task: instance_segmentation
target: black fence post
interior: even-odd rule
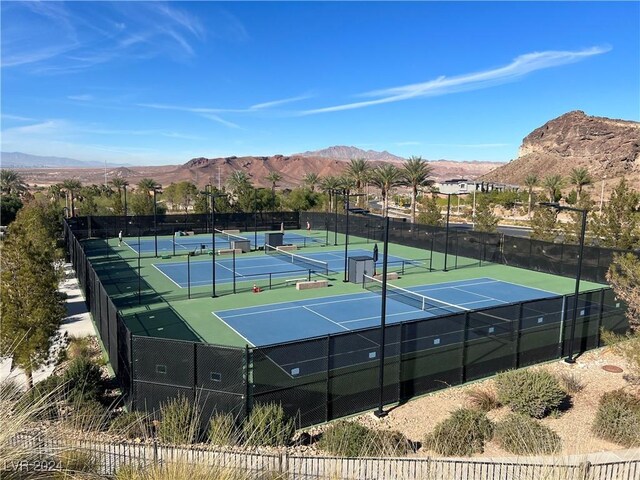
[[[600,289],[600,299],[599,301],[600,307],[599,311],[596,338],[596,343],[597,347],[601,347],[601,333],[602,323],[604,312],[605,292],[606,288]]]
[[[248,417],[250,413],[251,381],[250,383],[251,378],[250,373],[251,365],[250,350],[248,344],[245,344],[245,371],[243,376],[245,383],[245,406],[244,404],[245,412],[245,416]]]
[[[325,385],[326,393],[325,419],[325,421],[331,420],[331,411],[330,407],[331,401],[330,382],[331,364],[331,335],[327,333],[327,342],[326,355],[327,359],[326,376],[326,381]]]
[[[520,358],[520,345],[522,328],[522,324],[524,305],[522,302],[519,304],[519,308],[518,319],[515,323],[514,336],[514,357],[513,368],[519,368]]]
[[[461,356],[461,361],[460,384],[464,383],[466,379],[466,360],[467,362],[466,353],[466,347],[468,338],[469,322],[469,311],[465,312],[463,334],[463,338]]]
[[[232,250],[232,266],[233,286],[233,293],[236,294],[236,252],[235,248],[233,249]]]
[[[187,273],[188,299],[192,298],[191,297],[191,293],[190,276],[190,262],[191,254],[192,253],[188,252],[187,257]]]

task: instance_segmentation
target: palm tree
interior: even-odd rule
[[[569,180],[570,184],[576,186],[577,197],[576,198],[579,202],[581,193],[583,186],[592,184],[593,182],[591,176],[586,168],[573,168],[570,173]]]
[[[51,201],[56,202],[62,199],[65,194],[63,186],[60,182],[55,184],[51,185],[48,190],[48,193],[51,198]]]
[[[138,182],[137,186],[139,191],[142,192],[149,192],[153,190],[158,189],[159,187],[158,183],[154,180],[150,178],[143,178]]]
[[[351,159],[345,171],[345,175],[353,180],[358,193],[362,193],[362,188],[367,184],[371,170],[371,166],[368,160],[361,158]],[[360,199],[358,201],[359,206],[362,206]]]
[[[71,212],[71,216],[74,217],[75,215],[75,205],[74,201],[76,196],[76,193],[79,192],[82,187],[81,181],[74,179],[69,179],[62,182],[62,188],[66,191],[66,196],[70,198]]]
[[[20,196],[27,191],[27,186],[18,172],[8,169],[0,169],[0,192],[4,194],[11,195]]]
[[[559,192],[564,185],[564,179],[560,175],[554,174],[556,175],[549,175],[545,177],[542,182],[542,186],[548,190],[549,196],[549,201],[554,202]]]
[[[248,176],[244,171],[234,170],[231,175],[227,179],[226,184],[230,191],[235,195],[239,192],[251,186],[251,183]]]
[[[319,184],[320,182],[320,178],[317,173],[310,172],[312,173],[307,173],[303,178],[303,183],[309,187],[312,192],[315,191],[315,186]]]
[[[525,186],[528,188],[528,214],[529,220],[531,217],[531,213],[533,197],[533,188],[538,185],[539,180],[537,175],[533,174],[528,174],[524,181]]]
[[[121,193],[124,187],[128,185],[127,181],[121,178],[117,177],[116,177],[111,180],[112,187],[113,186],[117,191],[119,196],[121,196]]]
[[[272,183],[272,195],[275,196],[275,189],[278,181],[282,180],[282,175],[279,173],[275,171],[271,171],[265,178],[270,182]]]
[[[333,197],[332,193],[340,188],[341,188],[341,179],[335,176],[328,176],[321,179],[320,187],[323,191],[329,195],[329,211],[333,211]]]
[[[426,163],[427,162],[420,157],[412,156],[403,164],[402,174],[404,181],[411,189],[412,193],[411,200],[411,219],[412,223],[415,223],[416,217],[416,211],[417,195],[419,187],[429,186],[433,185],[433,181],[428,178],[432,172],[432,167]]]
[[[403,184],[402,171],[394,165],[386,163],[373,170],[370,181],[372,184],[380,189],[383,201],[383,215],[387,217],[388,211],[388,198],[392,189]]]

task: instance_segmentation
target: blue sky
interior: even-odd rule
[[[640,4],[636,2],[475,2],[229,3],[207,2],[1,2],[2,21],[2,150],[140,165],[185,162],[194,157],[288,154],[335,145],[348,145],[429,159],[508,161],[516,156],[522,138],[546,121],[577,108],[593,115],[640,121]]]

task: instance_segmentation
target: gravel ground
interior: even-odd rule
[[[590,431],[601,394],[624,387],[639,393],[638,388],[630,385],[623,377],[624,373],[608,373],[601,368],[605,365],[613,365],[621,367],[626,373],[628,366],[624,359],[616,355],[608,347],[588,352],[578,357],[576,363],[572,365],[559,361],[531,368],[544,369],[555,374],[566,372],[573,373],[585,387],[572,396],[572,407],[557,418],[547,418],[541,421],[556,432],[562,439],[563,449],[560,455],[569,455],[603,451],[623,450],[621,446],[594,437]],[[448,417],[453,410],[469,405],[466,392],[476,388],[491,388],[493,380],[489,379],[464,386],[451,388],[422,397],[391,409],[388,416],[378,420],[371,412],[358,417],[354,420],[374,428],[400,431],[413,441],[421,442],[425,433],[432,431],[436,424]],[[502,449],[496,442],[492,441],[486,445],[485,453],[474,455],[478,457],[512,457],[513,455]],[[508,408],[502,407],[487,414],[491,420],[498,420],[508,413]],[[421,448],[414,456],[439,456],[433,452]],[[307,455],[316,448],[312,446],[304,449]],[[312,433],[317,433],[324,428],[320,428]]]

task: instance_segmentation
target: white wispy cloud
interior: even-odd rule
[[[371,91],[359,94],[360,97],[379,97],[372,100],[367,100],[308,110],[299,113],[303,115],[307,115],[355,109],[423,97],[438,96],[464,91],[476,90],[514,81],[532,72],[545,69],[577,62],[593,56],[603,54],[611,50],[611,47],[593,47],[577,51],[549,51],[528,53],[517,57],[509,64],[498,68],[450,77],[442,76],[425,82]]]
[[[127,2],[95,3],[88,6],[80,2],[65,3],[59,2],[19,2],[5,7],[3,1],[2,12],[4,18],[2,39],[3,43],[2,68],[30,65],[34,73],[47,74],[72,73],[108,62],[134,60],[159,56],[165,56],[182,63],[196,54],[196,45],[205,39],[207,30],[198,18],[181,9],[162,2]]]
[[[302,95],[293,97],[261,103],[250,106],[246,111],[255,111],[274,107],[290,103],[304,100],[308,99],[312,97],[311,95]]]
[[[90,101],[94,100],[94,96],[90,94],[79,94],[77,95],[71,95],[67,96],[68,99],[76,101]]]
[[[24,122],[29,121],[34,121],[34,119],[29,117],[22,116],[4,113],[2,113],[1,116],[2,119],[9,120]]]
[[[210,113],[202,113],[201,116],[210,120],[212,120],[225,126],[232,128],[238,129],[241,127],[240,126],[232,122],[226,120],[222,118],[217,115]]]

